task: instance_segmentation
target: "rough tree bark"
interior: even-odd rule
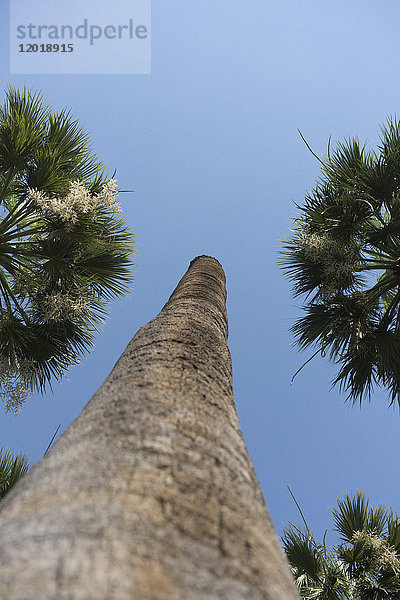
[[[225,278],[221,265],[211,257],[202,256],[195,259],[159,315],[140,330],[128,345],[105,382],[48,454],[30,471],[0,505],[0,597],[9,600],[294,600],[298,598],[284,555],[267,512],[263,497],[241,434],[233,399],[230,354],[226,343],[227,329]]]

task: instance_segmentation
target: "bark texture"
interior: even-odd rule
[[[225,278],[221,265],[212,257],[200,256],[193,261],[160,314],[138,332],[129,344],[105,382],[47,455],[21,481],[0,505],[0,598],[11,600],[293,600],[298,598],[287,563],[266,509],[262,494],[242,437],[233,400],[231,362],[227,343],[227,329]]]

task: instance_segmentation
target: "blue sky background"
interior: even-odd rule
[[[95,150],[112,171],[115,167],[120,188],[136,190],[120,197],[137,240],[135,279],[132,295],[113,304],[112,314],[94,351],[69,373],[68,379],[45,397],[32,397],[19,416],[0,415],[0,443],[26,452],[33,463],[40,458],[59,422],[64,431],[105,378],[134,332],[158,313],[194,256],[205,253],[218,257],[226,272],[228,288],[229,343],[232,354],[235,396],[242,430],[278,533],[286,520],[301,521],[286,486],[290,485],[317,537],[330,525],[330,512],[337,495],[362,488],[374,503],[382,501],[400,511],[398,470],[400,418],[398,411],[387,408],[386,393],[377,391],[370,405],[352,408],[337,390],[329,391],[336,369],[317,356],[290,385],[291,376],[310,354],[299,355],[292,347],[288,329],[300,312],[276,264],[279,240],[287,235],[295,211],[294,202],[301,203],[319,175],[318,164],[299,137],[298,127],[317,153],[324,153],[330,135],[333,141],[354,134],[374,145],[378,139],[378,125],[389,114],[399,113],[400,91],[399,2],[346,1],[180,0],[152,1],[152,75],[9,75],[9,9],[7,0],[0,0],[0,90],[8,83],[43,90],[46,101],[59,109],[67,105],[92,135]],[[66,3],[57,0],[61,16],[66,17]]]

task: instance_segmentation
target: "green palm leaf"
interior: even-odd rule
[[[27,472],[29,468],[28,458],[22,453],[16,453],[13,451],[8,450],[4,448],[0,448],[0,501],[8,492],[23,476]]]

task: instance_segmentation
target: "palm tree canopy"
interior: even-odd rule
[[[284,528],[282,541],[301,597],[316,600],[400,600],[400,521],[392,508],[388,509],[381,504],[376,507],[372,507],[360,490],[354,495],[347,494],[341,499],[337,498],[337,505],[332,511],[335,529],[340,535],[342,543],[329,548],[325,544],[325,536],[322,544],[316,542],[305,521],[305,529],[290,523]]]
[[[287,275],[292,282],[294,295],[302,297],[304,314],[291,328],[300,349],[312,347],[338,364],[339,369],[333,383],[341,386],[353,402],[369,398],[376,383],[388,389],[391,403],[400,403],[400,131],[400,122],[389,118],[381,128],[380,143],[376,150],[369,150],[355,138],[338,143],[336,149],[321,159],[321,177],[299,210],[301,215],[294,220],[294,230],[284,246],[282,262]]]
[[[43,391],[53,378],[59,380],[70,366],[77,363],[81,354],[92,346],[99,323],[106,315],[109,300],[128,291],[133,237],[123,218],[116,197],[118,192],[115,180],[110,178],[103,165],[91,151],[89,137],[67,110],[57,112],[44,104],[41,94],[17,90],[9,85],[4,103],[0,108],[0,394],[7,410],[18,411],[27,395],[35,390]]]

